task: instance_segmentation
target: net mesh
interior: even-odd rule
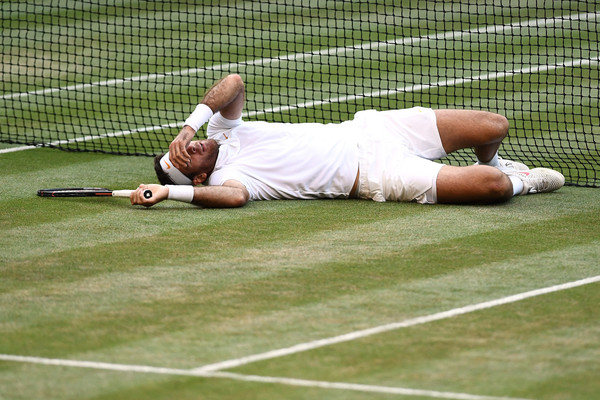
[[[243,75],[247,91],[245,118],[281,122],[338,122],[352,118],[356,111],[367,108],[386,109],[413,107],[482,109],[503,114],[511,121],[511,131],[500,152],[505,157],[562,171],[570,184],[599,187],[599,51],[600,5],[589,1],[509,0],[478,2],[452,1],[329,1],[325,0],[211,1],[1,1],[0,142],[52,147],[68,150],[151,156],[164,151],[211,83],[231,72]],[[461,151],[445,160],[458,166],[473,163],[473,152]]]

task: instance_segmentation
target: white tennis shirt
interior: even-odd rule
[[[252,200],[342,198],[348,197],[354,183],[358,169],[358,126],[351,121],[338,124],[245,122],[241,120],[226,120],[219,112],[210,119],[207,129],[208,137],[216,140],[220,146],[219,153],[214,171],[208,178],[208,185],[221,185],[228,180],[237,180],[246,186]]]

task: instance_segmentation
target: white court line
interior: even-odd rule
[[[118,79],[114,79],[82,84],[73,85],[56,88],[51,88],[19,93],[13,93],[0,96],[4,100],[19,98],[35,95],[43,95],[57,92],[79,90],[95,87],[101,87],[114,86],[134,82],[140,82],[157,80],[175,76],[189,76],[212,70],[231,70],[243,66],[258,66],[287,61],[296,61],[313,57],[337,55],[358,50],[371,50],[383,47],[393,46],[413,45],[425,41],[455,39],[464,36],[475,34],[497,33],[529,27],[542,27],[559,25],[567,21],[593,20],[600,17],[600,13],[581,13],[550,18],[522,21],[509,24],[475,28],[463,31],[454,31],[416,37],[395,39],[383,42],[372,42],[364,44],[326,49],[306,53],[297,53],[268,58],[214,65],[206,67],[167,72],[159,74],[150,74]]]
[[[38,147],[39,146],[27,145],[25,146],[13,147],[4,149],[0,149],[0,154],[5,153],[16,152],[26,150],[34,149]]]
[[[354,95],[350,95],[284,106],[279,106],[262,110],[244,112],[243,117],[245,118],[258,116],[270,113],[275,113],[295,109],[308,108],[326,104],[346,102],[371,97],[381,97],[395,94],[421,91],[435,88],[452,86],[479,81],[499,79],[511,76],[547,72],[564,68],[586,66],[600,63],[600,56],[596,58],[565,61],[549,65],[540,65],[517,69],[510,71],[483,74],[471,77],[459,78],[435,82],[427,84],[420,84]],[[136,133],[155,131],[163,129],[180,127],[184,122],[174,122],[165,124],[97,135],[91,135],[64,140],[55,141],[37,146],[25,146],[18,148],[0,150],[0,154],[43,147],[48,147],[113,137],[125,136]]]
[[[296,386],[311,387],[378,393],[419,396],[434,398],[465,400],[521,400],[507,397],[498,397],[395,387],[336,382],[317,381],[282,377],[276,377],[249,375],[219,371],[219,370],[248,364],[252,362],[280,357],[334,344],[350,341],[381,333],[436,321],[515,302],[542,295],[569,289],[593,283],[600,282],[600,275],[597,276],[522,293],[486,302],[471,305],[425,316],[354,332],[338,336],[305,343],[286,348],[205,366],[193,369],[181,369],[87,361],[45,358],[4,354],[0,354],[0,360],[36,364],[130,372],[191,376],[210,378],[221,378],[252,382],[273,383]]]
[[[337,382],[318,381],[290,378],[247,375],[223,372],[216,372],[213,374],[219,374],[218,377],[253,382],[274,383],[295,386],[356,391],[362,392],[392,394],[407,396],[417,396],[441,399],[470,400],[528,400],[525,399],[479,395],[451,392],[445,392],[429,390],[407,388],[360,384]]]
[[[6,361],[65,367],[72,367],[127,372],[147,373],[167,375],[193,376],[207,378],[218,378],[249,382],[281,384],[291,386],[343,390],[373,393],[380,393],[413,396],[418,396],[441,399],[470,400],[528,400],[508,397],[499,397],[459,393],[374,385],[370,385],[338,382],[319,381],[281,377],[249,375],[225,372],[200,372],[192,370],[109,363],[33,357],[0,354],[0,361]]]
[[[309,53],[298,53],[271,58],[266,58],[237,63],[223,64],[202,68],[191,69],[160,74],[155,74],[76,85],[1,96],[1,100],[31,95],[46,94],[64,90],[76,90],[96,86],[107,86],[120,84],[128,82],[160,79],[169,76],[179,76],[190,75],[209,70],[227,70],[242,65],[260,65],[284,61],[293,61],[315,56],[340,54],[345,52],[359,50],[369,50],[387,46],[398,46],[414,44],[424,41],[453,39],[473,34],[498,33],[524,27],[539,27],[550,26],[567,21],[592,20],[600,17],[600,13],[583,13],[552,18],[523,21],[505,25],[498,25],[476,28],[465,31],[455,31],[417,37],[396,39],[385,42],[377,42],[323,50]],[[327,100],[308,102],[287,106],[280,106],[260,111],[246,112],[244,117],[250,117],[287,110],[311,107],[324,104],[348,101],[369,97],[378,97],[398,93],[414,92],[431,88],[455,85],[475,81],[496,79],[510,75],[547,71],[574,65],[589,65],[588,61],[597,62],[598,58],[590,60],[577,60],[551,66],[540,66],[511,71],[503,73],[485,74],[473,77],[449,80],[433,83],[348,96],[344,96]],[[65,140],[61,140],[35,146],[24,146],[15,148],[0,150],[0,154],[37,148],[63,145],[77,142],[129,135],[135,133],[153,131],[181,126],[182,122],[175,122],[152,127],[143,127],[131,130],[126,130],[98,135],[92,135]]]
[[[251,112],[247,112],[245,116],[253,116],[290,110],[300,108],[307,108],[332,103],[338,103],[356,100],[371,97],[382,97],[400,93],[406,93],[426,90],[435,88],[451,86],[480,81],[500,79],[511,76],[547,72],[564,68],[587,66],[600,63],[600,56],[594,58],[574,60],[560,62],[550,65],[540,65],[517,69],[509,71],[482,74],[470,77],[450,79],[426,84],[420,84],[398,88],[376,91],[368,93],[359,94],[302,103],[294,105],[274,107],[260,111]]]
[[[351,341],[386,332],[450,318],[485,309],[516,302],[538,296],[581,286],[593,283],[600,282],[600,275],[597,276],[526,292],[494,300],[453,309],[446,311],[393,323],[382,325],[337,336],[299,344],[289,347],[220,362],[203,366],[192,370],[196,372],[210,372],[237,367],[256,362],[290,355],[340,343]]]
[[[73,143],[82,142],[113,137],[125,136],[137,133],[155,131],[163,129],[179,127],[183,123],[176,122],[172,123],[169,123],[157,126],[144,127],[128,130],[97,135],[90,135],[69,139],[59,140],[33,146],[31,145],[4,149],[0,150],[0,154],[33,149],[43,147],[51,147]]]

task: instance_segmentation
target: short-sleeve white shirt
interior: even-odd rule
[[[208,180],[208,185],[220,185],[229,180],[237,180],[246,186],[252,200],[339,198],[347,198],[353,186],[358,169],[359,156],[358,149],[359,134],[355,125],[350,121],[338,124],[245,122],[240,119],[230,121],[217,112],[210,120],[207,129],[207,136],[217,141],[220,146],[215,168]]]

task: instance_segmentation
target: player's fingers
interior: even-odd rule
[[[179,169],[187,166],[190,162],[190,158],[187,152],[182,152],[180,155],[173,160],[172,161],[175,167]]]
[[[156,203],[154,198],[151,196],[147,197],[145,193],[150,190],[150,193],[154,193],[153,192],[149,185],[142,185],[137,189],[140,203],[141,204],[147,207],[150,207]]]
[[[139,201],[139,192],[142,185],[139,186],[139,187],[130,194],[130,201],[132,205],[135,205],[140,204]]]
[[[132,205],[143,205],[147,207],[148,207],[154,204],[149,202],[146,196],[144,196],[144,192],[149,189],[148,185],[141,184],[136,190],[131,193],[130,197],[130,201]]]
[[[191,159],[187,151],[185,143],[177,142],[174,141],[170,146],[169,151],[170,158],[172,162],[176,168],[180,168],[184,167],[189,163]]]

